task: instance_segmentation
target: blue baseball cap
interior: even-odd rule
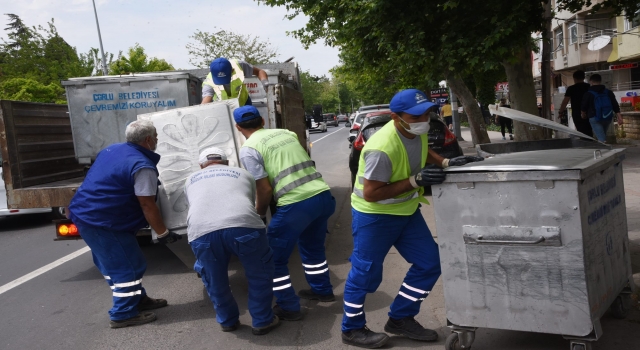
[[[228,59],[224,58],[217,58],[211,62],[210,66],[210,70],[213,80],[216,85],[222,85],[229,84],[231,80],[232,72],[232,67],[231,63]]]
[[[249,105],[245,105],[234,110],[233,114],[235,122],[239,123],[251,120],[257,118],[261,118],[260,114],[256,107]]]
[[[394,95],[390,102],[390,110],[395,113],[403,112],[411,115],[418,116],[422,115],[429,109],[437,105],[429,101],[425,93],[416,89],[407,89],[402,91],[401,91]]]

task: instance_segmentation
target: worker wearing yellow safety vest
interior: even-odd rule
[[[436,332],[423,327],[413,318],[418,314],[421,303],[428,295],[440,275],[440,264],[438,248],[419,209],[421,203],[429,204],[423,196],[425,186],[440,184],[445,180],[444,168],[483,159],[479,157],[465,156],[448,159],[443,158],[428,148],[428,134],[431,116],[437,118],[437,105],[429,102],[424,92],[414,89],[409,89],[397,93],[390,102],[392,120],[370,138],[363,149],[360,157],[359,168],[352,195],[352,232],[354,240],[354,248],[350,259],[352,266],[345,284],[344,297],[344,313],[342,325],[342,339],[345,344],[368,348],[382,347],[390,338],[384,333],[376,333],[366,327],[364,304],[367,293],[375,292],[382,281],[383,262],[391,247],[395,246],[399,253],[412,264],[395,299],[390,308],[389,319],[385,326],[386,332],[424,341],[436,341],[438,336]],[[438,167],[425,167],[427,162]]]
[[[329,275],[329,269],[325,253],[325,242],[327,230],[327,221],[334,212],[336,204],[330,190],[307,153],[301,145],[295,133],[284,129],[263,129],[264,121],[254,106],[244,106],[234,110],[234,118],[237,124],[237,128],[247,139],[240,151],[241,164],[256,178],[256,210],[264,219],[272,197],[277,202],[277,210],[272,216],[267,232],[272,250],[275,269],[273,284],[273,291],[276,298],[276,305],[272,310],[282,320],[296,321],[302,319],[299,298],[329,302],[335,299]],[[288,268],[288,260],[297,243],[306,278],[311,288],[307,290],[302,290],[296,295],[292,285]],[[264,257],[265,264],[270,257]]]
[[[244,84],[245,77],[256,76],[260,79],[266,92],[269,85],[268,77],[265,71],[241,60],[221,58],[216,58],[210,65],[210,71],[202,85],[202,104],[209,103],[215,100],[219,101],[233,98],[237,98],[240,106],[251,105],[251,100],[249,92]]]

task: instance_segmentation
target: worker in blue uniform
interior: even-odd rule
[[[423,92],[413,89],[398,92],[390,102],[392,119],[368,140],[361,153],[359,168],[352,195],[352,225],[354,248],[350,259],[352,266],[345,284],[344,299],[344,313],[342,325],[342,341],[346,344],[367,348],[377,348],[385,345],[389,338],[386,333],[376,333],[366,327],[364,304],[367,293],[374,293],[382,281],[383,261],[393,245],[402,257],[412,264],[390,308],[389,319],[385,326],[386,332],[424,341],[435,341],[439,337],[435,331],[424,328],[414,318],[419,312],[421,303],[429,294],[440,275],[440,264],[438,248],[419,209],[421,203],[429,203],[423,196],[425,186],[440,184],[444,181],[445,175],[442,168],[483,160],[479,157],[463,156],[447,160],[428,148],[427,136],[431,114],[437,113],[437,106],[429,101]],[[425,167],[426,163],[434,164],[438,167]]]
[[[282,320],[293,321],[302,319],[299,298],[324,302],[333,302],[335,298],[330,280],[328,264],[325,253],[325,242],[329,217],[334,213],[336,204],[328,186],[294,133],[284,129],[264,129],[264,121],[254,106],[244,106],[233,111],[237,128],[247,139],[240,151],[241,162],[256,180],[256,207],[258,214],[264,218],[272,198],[277,202],[277,209],[269,224],[267,232],[269,243],[274,253],[275,273],[273,281],[273,291],[276,298],[275,314]],[[296,295],[291,282],[288,267],[289,258],[297,244],[306,278],[311,288],[302,290]]]
[[[85,179],[72,199],[69,208],[69,217],[76,224],[83,239],[91,249],[94,262],[106,280],[113,293],[113,306],[109,312],[111,329],[150,323],[156,319],[156,314],[147,310],[168,306],[166,300],[149,298],[140,282],[146,269],[146,261],[136,239],[136,231],[149,225],[158,233],[158,240],[162,243],[174,242],[182,237],[168,230],[164,223],[155,200],[158,186],[158,172],[156,166],[161,157],[154,152],[158,143],[156,129],[150,121],[134,121],[127,126],[125,133],[127,143],[112,144],[99,152]]]

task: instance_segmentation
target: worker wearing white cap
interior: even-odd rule
[[[185,194],[189,203],[188,222],[188,240],[197,260],[195,268],[200,275],[216,311],[216,318],[224,332],[235,331],[239,325],[239,309],[230,289],[228,275],[228,266],[231,255],[238,256],[244,268],[249,290],[249,311],[252,317],[253,335],[263,335],[268,333],[279,325],[279,318],[273,314],[271,306],[273,296],[272,287],[274,272],[273,252],[269,246],[265,225],[255,209],[256,184],[252,175],[244,169],[228,166],[226,151],[212,146],[200,152],[199,161],[201,169],[188,177],[185,184]]]

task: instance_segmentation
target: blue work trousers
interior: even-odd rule
[[[606,134],[609,127],[612,121],[612,117],[605,119],[601,120],[597,120],[593,117],[588,119],[591,125],[594,135],[598,140],[602,142],[606,142]]]
[[[115,321],[128,319],[137,316],[139,312],[137,307],[142,297],[146,295],[146,290],[142,287],[141,280],[147,266],[146,261],[137,241],[135,232],[129,232],[113,231],[101,228],[76,224],[83,239],[91,249],[94,263],[106,280],[112,290],[113,298],[113,306],[109,312],[110,319]]]
[[[211,232],[190,242],[191,247],[197,259],[194,268],[200,275],[216,311],[217,322],[226,327],[233,326],[239,319],[239,310],[229,284],[228,271],[229,262],[232,255],[237,255],[245,270],[245,276],[248,282],[248,306],[252,319],[252,327],[263,327],[271,324],[274,316],[271,306],[273,295],[271,288],[274,271],[273,254],[269,246],[265,229],[243,228],[229,228]]]
[[[268,227],[269,243],[274,252],[275,272],[273,283],[273,289],[277,304],[285,311],[300,311],[299,299],[292,286],[288,266],[289,258],[297,242],[307,282],[314,292],[321,295],[333,294],[325,252],[325,243],[328,219],[334,213],[336,204],[334,199],[329,190],[327,190],[305,200],[289,205],[279,206]]]
[[[346,281],[344,293],[344,313],[342,325],[342,331],[364,328],[366,323],[364,305],[366,294],[375,292],[382,281],[384,259],[393,245],[403,258],[412,264],[390,308],[389,317],[396,319],[416,316],[419,312],[421,303],[429,294],[441,273],[438,248],[419,209],[412,216],[404,216],[363,213],[353,209],[352,227],[354,242],[354,249],[350,259],[352,266]]]

